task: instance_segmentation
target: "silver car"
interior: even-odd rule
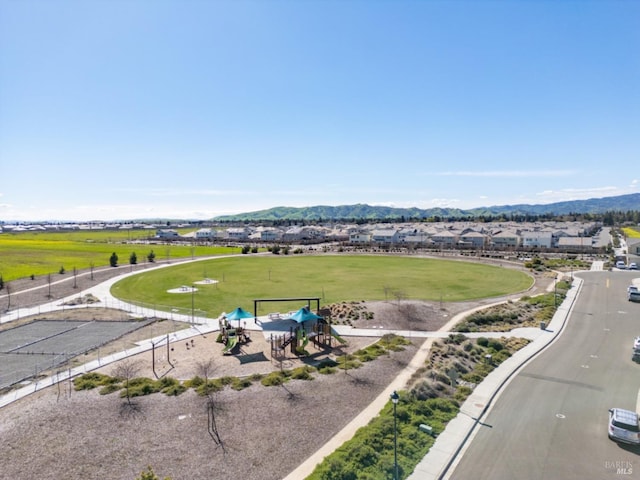
[[[637,445],[640,445],[640,426],[638,414],[636,412],[619,408],[613,408],[609,410],[609,417],[608,434],[609,438],[615,441],[620,442]]]

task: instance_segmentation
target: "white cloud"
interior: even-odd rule
[[[442,176],[484,177],[489,177],[500,178],[511,177],[515,178],[528,177],[561,177],[575,175],[576,172],[572,170],[495,170],[493,171],[447,171],[434,173],[435,175]]]

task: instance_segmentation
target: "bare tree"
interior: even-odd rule
[[[394,290],[393,293],[394,298],[395,298],[398,305],[399,305],[401,301],[406,299],[407,297],[406,293],[404,291],[400,290]]]
[[[218,429],[215,416],[216,408],[217,408],[215,400],[215,390],[209,383],[209,379],[215,371],[215,366],[212,358],[207,361],[199,362],[196,365],[196,371],[199,376],[203,377],[204,381],[204,391],[206,398],[206,405],[208,421],[208,432],[215,444],[221,447],[224,453],[225,449]]]
[[[118,378],[124,381],[125,394],[128,406],[133,407],[134,405],[131,400],[130,383],[138,374],[141,368],[139,361],[134,361],[128,358],[121,361],[115,368],[113,372],[114,377]]]

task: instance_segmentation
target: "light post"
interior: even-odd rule
[[[554,307],[557,307],[557,288],[558,276],[555,277],[554,288]]]
[[[394,456],[394,480],[399,480],[398,470],[397,453],[397,420],[396,409],[399,398],[399,396],[395,390],[390,396],[394,407]]]
[[[191,296],[191,311],[192,309],[191,316],[191,324],[193,325],[195,321],[194,314],[194,302],[195,290],[196,290],[195,286],[192,285],[191,290],[192,295]]]

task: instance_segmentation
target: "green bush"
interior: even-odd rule
[[[91,372],[82,375],[74,379],[74,389],[78,391],[83,390],[90,390],[95,388],[99,386],[105,386],[113,383],[117,383],[118,380],[106,375],[95,372]]]
[[[140,378],[135,378],[129,381],[128,388],[126,383],[123,383],[123,388],[120,394],[121,398],[131,397],[144,396],[159,392],[161,389],[160,383],[152,380],[153,379],[138,377]]]
[[[476,343],[482,347],[487,347],[489,342],[488,338],[484,337],[478,337],[476,341]]]
[[[283,372],[277,371],[276,372],[272,372],[266,375],[261,381],[262,385],[267,386],[278,386],[284,384],[288,379],[287,375]]]
[[[99,394],[101,395],[105,395],[113,393],[121,389],[122,389],[122,385],[118,383],[112,383],[106,385],[101,388],[100,387]]]
[[[168,396],[177,396],[183,393],[187,390],[186,386],[178,382],[177,384],[173,384],[163,388],[161,392]]]
[[[235,378],[233,382],[231,384],[231,388],[234,390],[239,391],[249,387],[252,385],[252,380],[249,378],[244,377],[246,378]]]
[[[466,386],[458,386],[455,393],[454,394],[454,399],[459,402],[462,403],[473,391],[470,387]]]
[[[313,380],[312,374],[315,370],[315,368],[308,366],[303,366],[295,369],[291,372],[291,378],[299,380]]]
[[[193,377],[193,378],[186,381],[184,383],[187,388],[191,388],[196,389],[205,383],[205,381],[202,377],[198,376]]]
[[[325,366],[326,367],[318,368],[318,372],[321,374],[326,375],[333,374],[338,371],[337,370],[335,367]]]

